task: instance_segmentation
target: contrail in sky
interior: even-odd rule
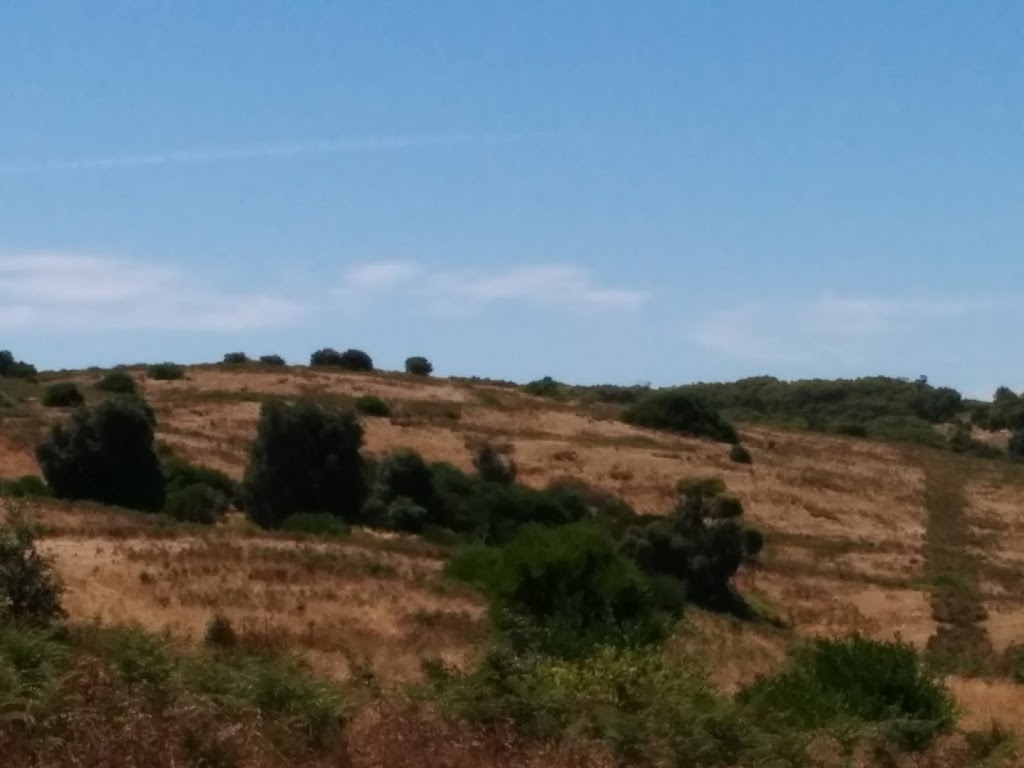
[[[360,152],[385,152],[427,148],[488,146],[519,143],[540,140],[551,137],[541,134],[458,134],[452,135],[428,135],[336,138],[200,148],[148,153],[111,155],[48,161],[0,162],[0,174],[27,174],[80,171],[128,169],[176,165],[201,165],[242,160],[275,159]]]

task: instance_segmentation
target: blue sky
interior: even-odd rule
[[[568,381],[666,384],[768,373],[784,377],[924,374],[978,396],[1001,384],[1024,389],[1019,361],[1024,275],[1024,6],[1015,2],[616,2],[493,0],[380,2],[165,0],[92,3],[45,1],[0,3],[0,346],[48,368],[161,359],[205,361],[237,349],[303,361],[319,346],[364,348],[381,367],[400,367],[406,355],[427,354],[439,373],[525,380],[549,374]]]

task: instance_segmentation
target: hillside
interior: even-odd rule
[[[739,423],[742,440],[754,457],[751,466],[732,462],[725,445],[637,428],[619,421],[617,407],[538,398],[510,386],[389,374],[238,366],[197,366],[179,381],[154,381],[133,370],[157,417],[157,438],[190,460],[241,478],[262,402],[270,398],[305,398],[342,406],[365,394],[379,396],[392,408],[390,417],[364,417],[367,451],[377,456],[402,446],[470,470],[472,446],[485,438],[515,458],[521,482],[539,489],[568,476],[619,495],[641,513],[661,513],[671,506],[676,481],[684,477],[718,474],[742,500],[749,521],[764,532],[766,543],[757,566],[744,568],[737,577],[744,596],[779,625],[752,624],[698,611],[689,612],[675,635],[676,646],[702,659],[716,685],[727,692],[778,666],[796,638],[861,633],[877,638],[900,638],[942,659],[963,714],[962,727],[985,729],[994,721],[1024,737],[1024,686],[1013,684],[992,661],[1024,635],[1024,469],[1011,463],[974,459],[918,445],[881,442]],[[45,550],[54,557],[67,588],[65,605],[73,622],[132,623],[198,644],[213,614],[221,614],[264,642],[301,649],[318,673],[341,680],[369,673],[386,685],[420,680],[423,660],[438,657],[459,668],[472,665],[487,634],[484,602],[474,591],[441,577],[442,547],[416,538],[360,530],[336,542],[264,535],[237,515],[213,529],[155,524],[147,518],[85,503],[40,501]],[[39,404],[41,385],[19,382],[7,388],[15,404],[0,411],[0,479],[39,473],[32,451],[50,423],[66,414]],[[90,370],[58,377],[77,382],[90,400],[103,397],[91,388],[102,373]]]

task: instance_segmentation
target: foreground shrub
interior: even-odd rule
[[[144,402],[134,398],[118,397],[89,408],[80,408],[67,420],[52,427],[48,437],[35,451],[48,486],[58,498],[83,499],[145,511],[158,511],[164,504],[164,481],[154,445],[154,422],[152,410]]]
[[[0,627],[8,621],[45,625],[64,615],[61,600],[62,587],[50,560],[42,555],[36,547],[36,528],[23,513],[22,509],[7,502],[4,521],[0,522]],[[0,667],[0,678],[4,677]]]
[[[792,655],[786,668],[775,676],[761,678],[741,692],[739,699],[756,710],[768,712],[794,726],[806,729],[837,726],[853,720],[868,723],[889,723],[891,734],[910,748],[924,747],[937,734],[949,729],[955,721],[955,709],[952,697],[939,678],[927,668],[915,648],[898,642],[875,641],[856,636],[836,639],[818,639],[800,648]]]
[[[138,386],[135,380],[129,373],[122,371],[112,371],[104,376],[101,380],[94,385],[95,389],[109,393],[133,395],[138,393]]]
[[[352,412],[325,408],[309,402],[290,404],[273,400],[262,405],[255,440],[252,445],[243,483],[243,499],[247,513],[258,525],[277,528],[288,516],[303,512],[330,513],[344,520],[356,520],[367,495],[363,460],[360,454],[363,438],[363,429]]]
[[[274,354],[260,356],[259,360],[260,364],[267,366],[282,367],[286,365],[285,359],[279,355]]]
[[[674,620],[659,607],[649,583],[631,561],[621,555],[608,532],[589,524],[576,524],[555,528],[527,525],[494,556],[490,574],[476,573],[476,578],[482,580],[491,601],[492,620],[515,641],[552,655],[568,657],[584,655],[597,645],[630,646],[656,643],[666,637]],[[456,553],[449,571],[453,574],[472,572]],[[470,549],[468,556],[477,567],[482,560],[479,551]]]
[[[624,411],[623,418],[627,423],[648,428],[665,430],[695,437],[708,437],[721,442],[738,443],[739,437],[734,427],[715,410],[700,400],[678,390],[667,389],[652,392],[642,397]]]
[[[180,380],[185,378],[185,371],[183,367],[177,364],[170,362],[166,362],[150,366],[147,370],[147,375],[149,379],[163,381]]]
[[[58,382],[47,386],[43,393],[41,401],[45,407],[75,407],[84,404],[85,400],[84,396],[76,384],[71,382]]]
[[[422,356],[414,356],[406,359],[405,364],[405,371],[409,374],[419,376],[430,376],[433,371],[433,366],[427,358]]]
[[[354,406],[356,411],[364,415],[376,417],[388,417],[391,412],[390,406],[378,396],[370,395],[358,397]]]

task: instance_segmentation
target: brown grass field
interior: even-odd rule
[[[624,496],[640,512],[658,512],[668,508],[676,482],[682,477],[717,473],[741,496],[750,521],[767,533],[761,565],[740,574],[740,587],[755,603],[784,619],[788,629],[756,628],[694,610],[683,620],[674,644],[702,658],[716,683],[727,691],[776,666],[795,637],[854,632],[903,639],[923,649],[931,643],[969,643],[996,653],[1024,636],[1024,473],[1008,464],[969,460],[920,448],[760,427],[740,430],[755,460],[749,467],[731,462],[723,445],[627,427],[606,410],[551,402],[496,385],[379,374],[351,374],[289,369],[234,370],[213,366],[191,368],[184,382],[139,381],[158,415],[158,437],[188,458],[241,478],[261,401],[271,396],[306,397],[342,404],[361,394],[376,394],[393,406],[391,418],[366,418],[367,450],[374,455],[409,446],[428,458],[470,467],[470,445],[484,437],[510,449],[525,483],[538,486],[569,475]],[[480,598],[440,578],[440,553],[422,541],[360,532],[333,544],[260,533],[238,519],[208,531],[153,526],[140,518],[85,504],[45,504],[46,545],[67,585],[66,606],[73,621],[134,622],[196,643],[216,612],[263,641],[300,649],[319,672],[342,679],[367,669],[385,683],[417,680],[422,659],[439,657],[456,666],[472,662],[486,632]],[[994,722],[1024,737],[1024,690],[992,670],[974,677],[949,677],[967,727],[986,728]],[[0,420],[0,478],[39,472],[31,449],[55,414],[33,402],[10,409]],[[483,757],[434,762],[424,757],[420,764],[495,765]],[[949,589],[942,577],[954,568],[969,584],[967,589]],[[396,728],[395,713],[376,712],[375,729]],[[76,373],[69,377],[87,386],[99,373]],[[547,764],[536,754],[508,764]],[[393,755],[367,764],[410,764]],[[579,765],[599,764],[594,754],[575,757]]]

